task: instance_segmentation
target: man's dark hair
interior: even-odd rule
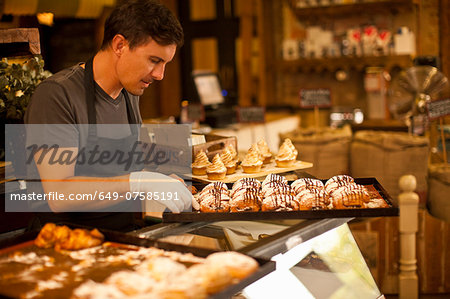
[[[106,49],[110,44],[116,34],[122,34],[127,40],[131,49],[146,42],[151,38],[161,45],[167,45],[176,44],[179,48],[183,43],[183,30],[179,22],[169,9],[156,0],[135,0],[131,1],[124,1],[114,9],[107,19],[105,23],[104,37],[101,49]]]

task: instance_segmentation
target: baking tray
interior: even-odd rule
[[[341,209],[323,210],[293,211],[276,211],[242,212],[213,213],[193,212],[183,212],[178,214],[166,212],[162,215],[163,222],[190,222],[203,221],[207,222],[222,221],[251,220],[269,220],[292,219],[312,219],[335,218],[362,217],[399,216],[399,208],[393,204],[392,199],[387,192],[375,178],[355,178],[355,183],[367,186],[373,191],[376,191],[385,201],[390,206],[386,208]],[[200,192],[206,184],[194,184]],[[232,184],[228,184],[228,187],[231,188]],[[321,180],[325,183],[328,180]]]
[[[190,253],[201,258],[218,251],[169,243],[154,240],[118,232],[99,229],[105,235],[105,242],[112,242],[115,247],[126,248],[127,245],[131,245],[143,247],[154,247],[170,251],[175,251],[183,253]],[[19,250],[31,252],[38,251],[45,252],[46,255],[51,257],[52,251],[56,256],[56,252],[53,248],[47,249],[38,248],[34,244],[34,240],[40,231],[31,231],[24,234],[0,241],[0,259],[5,256]],[[230,298],[247,286],[275,270],[275,262],[255,257],[252,257],[258,262],[259,266],[258,270],[246,278],[207,298],[222,299]],[[76,287],[84,281],[78,284],[74,284],[72,288],[68,289],[63,289],[63,294],[58,295],[53,293],[37,298],[68,298]],[[5,289],[0,289],[0,298],[16,298],[6,293]],[[81,228],[92,229],[92,228],[64,223],[60,223],[68,226],[72,228]],[[0,272],[0,277],[5,274]],[[116,271],[125,269],[117,269]]]

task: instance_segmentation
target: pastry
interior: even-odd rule
[[[264,197],[268,197],[275,193],[280,193],[284,194],[295,195],[295,194],[290,186],[286,184],[282,184],[275,182],[273,182],[273,183],[265,185],[265,186],[263,189],[263,193]]]
[[[213,159],[211,164],[207,166],[206,171],[209,180],[221,180],[225,178],[227,171],[227,169],[221,159],[219,155],[217,153]]]
[[[270,194],[271,190],[280,188],[284,187],[286,188],[290,188],[287,183],[288,183],[287,179],[285,177],[275,174],[269,174],[264,180],[262,184],[262,192],[263,196],[266,196],[269,192]]]
[[[209,162],[208,158],[205,152],[203,151],[199,151],[196,155],[193,163],[192,164],[192,174],[195,175],[205,175],[207,166],[211,164],[211,162]]]
[[[339,209],[358,208],[362,208],[365,206],[365,202],[368,202],[367,197],[368,199],[368,193],[361,190],[355,189],[345,189],[340,192],[334,192],[332,198],[332,204],[334,208]]]
[[[35,245],[42,248],[50,248],[54,246],[58,242],[64,241],[70,237],[71,229],[66,226],[58,226],[53,223],[46,223],[38,235],[35,240]]]
[[[252,144],[248,151],[248,153],[252,152],[256,152],[258,157],[261,162],[265,161],[264,160],[264,158],[257,144],[255,143],[253,144]]]
[[[295,180],[291,185],[291,186],[296,194],[305,189],[323,189],[325,184],[321,181],[317,179],[309,178],[302,178]]]
[[[268,146],[264,139],[261,139],[257,144],[259,150],[264,160],[263,161],[264,164],[266,164],[270,163],[272,155]]]
[[[186,266],[171,259],[167,257],[154,257],[156,258],[149,259],[145,261],[136,268],[137,272],[150,278],[158,282],[161,281],[165,281],[173,279],[178,276],[182,274],[186,271]]]
[[[364,202],[366,202],[366,203],[370,201],[370,195],[367,190],[363,185],[361,185],[354,183],[350,183],[352,184],[348,184],[344,185],[332,190],[329,194],[332,198],[335,194],[346,191],[357,190],[361,192],[363,196]]]
[[[262,185],[263,187],[269,183],[272,182],[277,182],[285,184],[289,183],[288,182],[288,180],[283,176],[276,174],[270,173],[272,174],[267,175],[265,179],[263,180]]]
[[[157,281],[145,275],[142,275],[134,271],[125,270],[123,271],[119,271],[114,273],[107,278],[104,283],[109,285],[113,285],[119,290],[125,294],[129,296],[135,295],[143,292],[147,293],[152,291],[156,287]]]
[[[220,155],[220,157],[222,161],[227,169],[226,175],[232,174],[235,172],[236,168],[236,162],[233,158],[231,154],[228,149],[224,149]]]
[[[191,190],[191,194],[194,195],[195,195],[199,192],[198,191],[196,187],[192,185],[190,185],[189,188]]]
[[[312,210],[327,209],[330,203],[330,199],[327,193],[322,189],[318,188],[314,189],[304,189],[297,194],[296,198],[300,204],[300,210]]]
[[[257,145],[252,145],[252,146],[247,153],[241,164],[242,170],[243,168],[244,173],[255,173],[259,172],[263,163],[261,159],[259,151],[256,146]]]
[[[296,160],[298,152],[295,148],[290,139],[286,138],[280,148],[275,158],[276,163],[278,167],[289,167],[293,165]]]
[[[102,283],[98,283],[91,280],[87,280],[87,281],[77,287],[73,292],[71,299],[91,299],[100,298],[119,299],[127,296],[114,286]]]
[[[234,192],[234,194],[230,201],[230,211],[233,212],[260,211],[261,207],[262,198],[258,189],[250,187],[243,187]]]
[[[47,223],[41,230],[35,241],[36,246],[43,248],[47,248],[54,247],[56,251],[63,250],[78,250],[97,246],[103,243],[104,237],[102,233],[96,229],[89,231],[85,229],[76,229],[72,230],[66,226],[58,226],[53,223]]]
[[[203,212],[229,212],[230,208],[230,198],[228,194],[228,192],[221,192],[218,190],[214,190],[216,191],[209,192],[204,194],[202,199],[200,203],[200,211]]]
[[[199,288],[205,290],[209,294],[211,294],[219,292],[225,288],[233,282],[233,278],[227,269],[221,265],[210,262],[191,266],[185,273],[186,278],[195,281],[194,285],[199,285]]]
[[[207,185],[201,192],[198,199],[200,206],[200,211],[205,212],[227,212],[230,210],[230,206],[229,202],[230,200],[229,193],[227,185],[221,182],[215,182]]]
[[[292,190],[283,186],[283,187],[271,189],[269,194],[264,194],[261,211],[281,211],[285,210],[288,211],[299,210],[300,206],[299,202],[292,193]]]
[[[141,298],[144,299],[152,298],[173,299],[195,299],[205,299],[208,297],[207,290],[207,286],[210,280],[203,279],[203,277],[198,275],[198,270],[195,269],[200,265],[191,267],[194,271],[189,271],[190,268],[183,274],[173,280],[167,282],[164,286],[160,288],[159,293],[155,296],[148,296]],[[226,283],[229,283],[227,279]]]
[[[346,175],[337,175],[327,180],[327,182],[325,184],[325,191],[329,194],[330,194],[336,189],[340,187],[345,185],[354,183],[354,179],[350,176]]]
[[[75,229],[70,232],[70,236],[66,239],[55,244],[55,250],[59,251],[60,249],[67,250],[78,250],[98,246],[102,244],[104,240],[104,235],[96,229],[89,231],[85,229]]]
[[[237,163],[239,159],[238,160],[237,152],[235,148],[232,144],[228,144],[228,146],[226,148],[230,153],[234,161],[235,160]]]
[[[257,190],[259,192],[261,189],[261,183],[257,180],[253,178],[244,178],[240,179],[233,184],[231,192],[230,191],[230,196],[233,197],[235,192],[238,190],[242,189],[246,189],[249,188]]]
[[[213,182],[204,187],[200,193],[198,199],[199,197],[199,202],[201,202],[205,195],[205,194],[210,193],[217,192],[224,193],[228,193],[228,188],[226,184],[222,182]]]
[[[389,206],[386,201],[382,198],[372,198],[374,199],[370,199],[370,201],[366,203],[365,202],[365,207],[368,208],[388,208]]]
[[[254,272],[258,269],[258,263],[252,258],[243,254],[236,252],[218,252],[209,255],[206,259],[206,264],[213,264],[226,269],[233,278],[242,279],[248,276]]]

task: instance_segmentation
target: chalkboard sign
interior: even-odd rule
[[[428,115],[431,120],[446,116],[450,114],[450,97],[446,99],[433,101],[428,103]]]
[[[237,112],[237,116],[238,122],[243,123],[264,123],[265,121],[265,107],[261,106],[252,106],[248,107],[238,107]]]
[[[331,107],[331,94],[330,89],[321,88],[319,89],[302,89],[299,91],[300,107],[303,108],[312,108],[316,107],[323,108]]]
[[[187,115],[188,121],[192,122],[199,121],[203,121],[205,118],[204,108],[203,105],[195,103],[189,103],[191,104],[187,105]]]

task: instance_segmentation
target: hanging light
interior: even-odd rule
[[[54,14],[49,12],[44,12],[46,13],[37,13],[37,19],[39,23],[39,24],[48,26],[52,26],[54,22]]]

